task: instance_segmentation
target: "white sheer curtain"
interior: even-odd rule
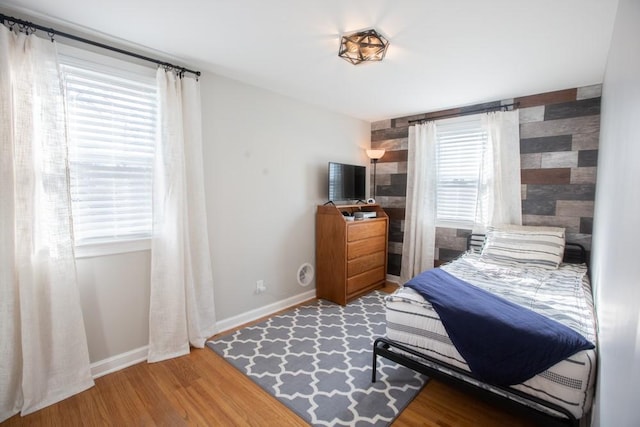
[[[522,224],[519,125],[519,110],[495,112],[488,113],[482,117],[482,123],[486,130],[488,139],[487,148],[483,154],[483,158],[480,176],[479,194],[476,217],[476,230],[480,232],[485,226],[504,224]]]
[[[401,280],[403,284],[417,274],[433,267],[435,254],[436,200],[436,126],[433,121],[409,127],[408,156],[407,185],[406,207],[401,270]]]
[[[63,96],[58,68],[55,44],[50,41],[15,33],[0,24],[0,334],[0,422],[20,412],[25,415],[73,395],[92,386],[86,337],[77,286],[73,248]]]
[[[156,362],[189,353],[190,345],[201,348],[205,342],[215,331],[215,321],[213,285],[205,210],[200,101],[198,82],[191,78],[179,78],[174,73],[158,69],[157,80],[160,98],[161,132],[158,140],[154,170],[153,219],[153,231],[151,265],[150,330],[148,362]]]

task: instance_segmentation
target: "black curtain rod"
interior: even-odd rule
[[[497,106],[481,108],[461,112],[457,113],[444,114],[427,118],[411,120],[408,121],[408,124],[437,120],[445,118],[458,117],[474,114],[502,110],[507,111],[510,107],[512,110],[519,107],[519,101],[514,103],[501,105]]]
[[[11,29],[16,23],[19,27],[18,31],[24,31],[28,34],[34,33],[38,30],[45,31],[53,42],[55,36],[60,36],[104,49],[112,51],[146,61],[154,63],[163,67],[168,70],[175,69],[181,76],[185,73],[192,73],[197,77],[201,76],[201,72],[192,70],[163,61],[152,58],[98,42],[86,39],[78,36],[35,24],[31,22],[9,16],[0,13],[0,23],[8,25]]]

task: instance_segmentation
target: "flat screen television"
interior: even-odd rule
[[[365,200],[365,196],[366,177],[366,167],[362,166],[338,163],[333,162],[329,162],[328,167],[328,195],[329,201]]]

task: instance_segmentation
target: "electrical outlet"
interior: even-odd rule
[[[262,293],[266,291],[266,286],[264,282],[265,281],[261,279],[256,281],[256,294],[258,294]]]

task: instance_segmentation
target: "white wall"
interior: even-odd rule
[[[640,2],[636,0],[620,0],[603,87],[600,148],[598,162],[598,176],[595,208],[592,260],[592,273],[599,324],[599,348],[600,360],[596,404],[594,410],[593,426],[616,426],[640,426],[640,410],[638,406],[638,385],[640,381],[640,263],[638,257],[638,247],[640,240],[640,105]]]
[[[297,284],[296,275],[299,266],[306,261],[315,264],[315,206],[326,201],[327,161],[336,161],[366,165],[368,161],[363,150],[370,145],[370,123],[325,111],[261,89],[207,73],[202,80],[205,182],[214,278],[217,319],[225,319],[307,291]],[[264,280],[268,291],[259,295],[254,293],[258,279]]]
[[[148,342],[150,251],[140,251],[114,255],[77,259],[78,282],[91,362],[99,361],[146,346]]]
[[[304,262],[314,263],[315,205],[326,201],[326,168],[329,160],[366,165],[368,161],[363,150],[370,145],[370,123],[330,112],[254,87],[205,72],[201,79],[203,123],[205,181],[217,319],[223,320],[271,305],[313,289],[299,287],[296,278],[297,269]],[[148,342],[149,251],[81,259],[77,262],[80,291],[91,361],[96,362],[146,346]],[[255,281],[265,279],[267,292],[255,295]]]

